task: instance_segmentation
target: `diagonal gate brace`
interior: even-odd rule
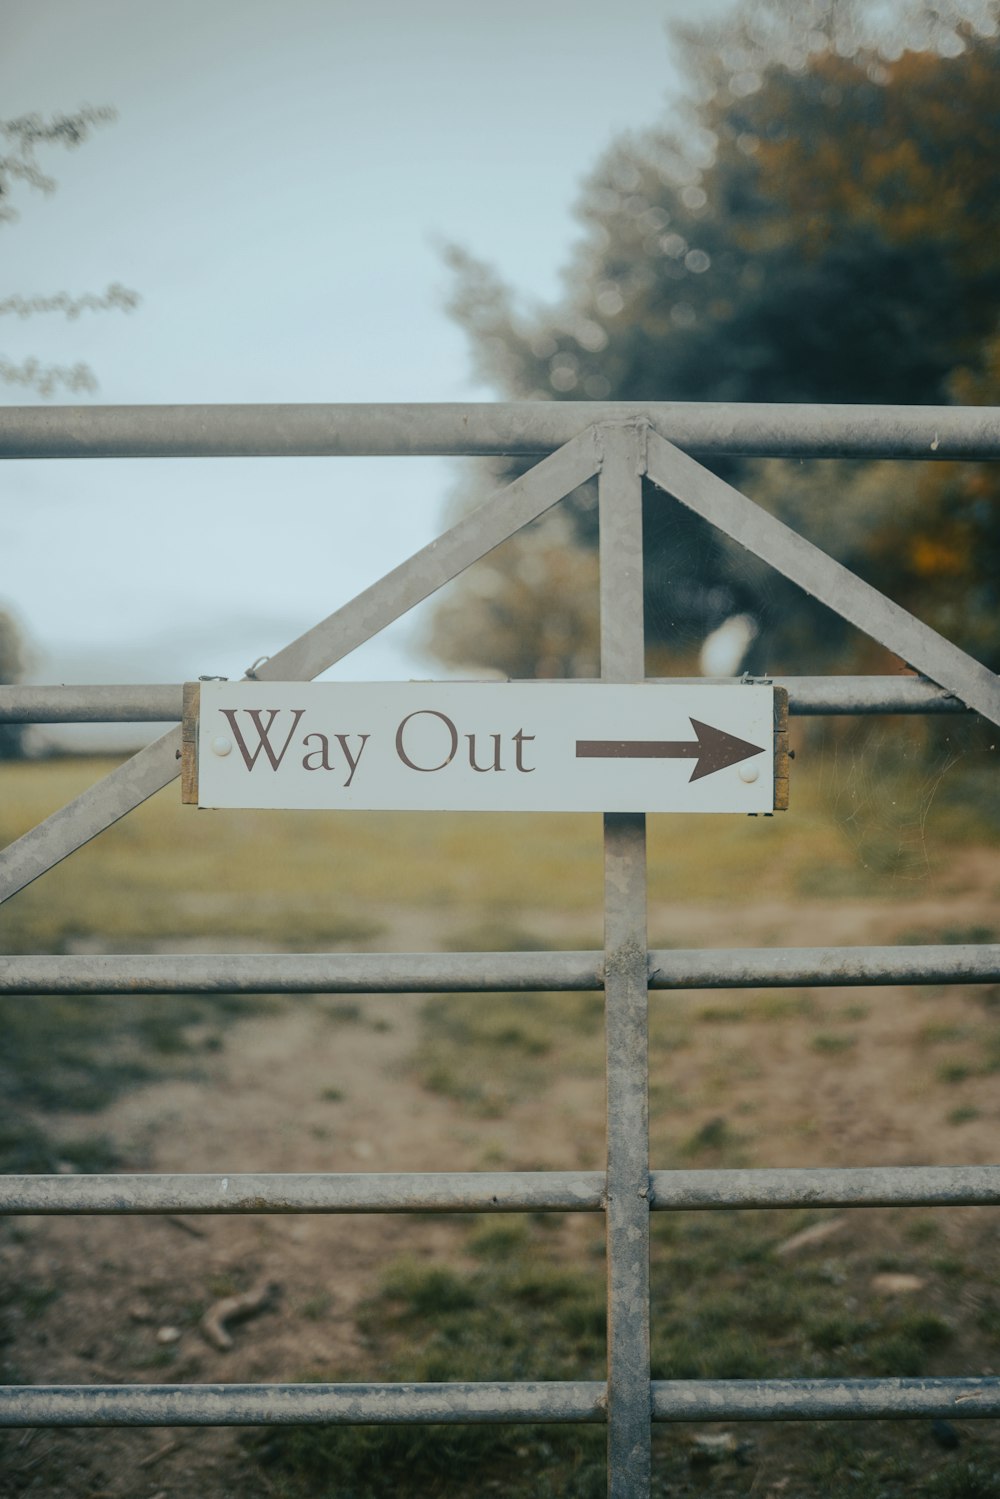
[[[602,461],[594,429],[588,428],[489,499],[466,517],[257,668],[257,679],[311,680],[379,632],[599,472]],[[13,843],[0,853],[0,903],[9,898],[175,779],[181,772],[181,728],[168,732]]]
[[[654,483],[824,604],[994,724],[1000,725],[1000,679],[991,671],[796,532],[651,430],[647,440],[648,475]]]

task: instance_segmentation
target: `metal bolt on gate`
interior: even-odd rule
[[[608,1277],[607,1381],[440,1384],[26,1386],[0,1390],[0,1424],[8,1426],[200,1425],[554,1421],[607,1423],[609,1495],[633,1499],[649,1493],[651,1422],[1000,1416],[1000,1379],[746,1380],[650,1380],[649,1213],[727,1208],[1000,1204],[1000,1166],[651,1171],[648,1153],[647,1001],[650,989],[999,981],[1000,944],[648,952],[646,929],[645,816],[636,811],[605,814],[605,944],[603,952],[11,957],[0,959],[0,993],[7,995],[186,992],[347,993],[603,989],[606,1004],[607,1162],[606,1172],[22,1176],[0,1178],[0,1210],[14,1214],[153,1214],[592,1211],[606,1217]],[[586,481],[599,479],[602,683],[643,682],[641,486],[644,476],[905,660],[919,677],[796,677],[774,683],[793,714],[976,712],[1000,725],[1000,679],[704,468],[695,458],[722,455],[1000,458],[1000,412],[985,409],[527,402],[523,405],[30,408],[0,410],[0,456],[9,458],[469,454],[532,455],[536,465],[435,541],[256,669],[255,681],[308,682]],[[183,732],[177,727],[0,854],[0,900],[7,899],[179,775]],[[183,717],[182,688],[152,687],[0,687],[0,721],[153,721]],[[785,770],[778,724],[774,793],[780,807]],[[693,756],[671,740],[661,754]]]

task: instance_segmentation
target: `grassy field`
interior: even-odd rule
[[[169,788],[0,910],[0,947],[9,952],[598,947],[602,939],[600,818],[197,812]],[[1000,991],[984,986],[890,991],[814,990],[652,996],[651,1007],[651,1144],[654,1166],[995,1160],[995,1078],[1000,1069]],[[868,941],[996,941],[1000,866],[992,852],[1000,811],[990,750],[906,752],[882,730],[861,742],[831,737],[813,756],[801,745],[791,813],[771,819],[649,819],[650,944],[668,946]],[[981,1373],[996,1367],[1000,1314],[993,1217],[987,1212],[864,1211],[840,1224],[831,1213],[656,1214],[652,1244],[654,1377],[755,1377]],[[530,1216],[427,1226],[448,1236],[448,1255],[409,1253],[383,1263],[356,1312],[357,1358],[300,1368],[304,1378],[600,1378],[604,1359],[603,1244],[599,1221]],[[279,1015],[278,1001],[182,995],[155,1001],[105,998],[4,1001],[2,1170],[113,1170],[124,1149],[104,1117],[114,1100],[163,1077],[197,1081],[223,1062],[238,1017]],[[481,1167],[601,1166],[604,1020],[600,995],[428,998],[404,1066],[408,1081],[446,1108],[456,1138],[476,1139]],[[656,1432],[656,1492],[975,1499],[1000,1493],[994,1423],[965,1422],[960,1430],[880,1423],[730,1428],[714,1446],[695,1428]],[[270,1432],[240,1447],[245,1483],[279,1495],[600,1495],[604,1487],[601,1431],[524,1427]],[[68,760],[0,766],[0,843],[9,841],[112,767],[107,762]],[[3,1293],[13,1323],[62,1293],[37,1277]],[[301,1293],[301,1318],[323,1325],[325,1292]],[[832,1225],[815,1250],[785,1251],[800,1230]],[[338,1002],[339,1027],[364,1026],[364,1006]],[[920,1282],[914,1295],[885,1290],[887,1274]],[[537,1132],[548,1096],[560,1129]]]
[[[0,939],[8,950],[61,951],[99,935],[107,945],[226,937],[289,947],[380,946],[386,906],[455,913],[456,930],[477,930],[506,947],[505,928],[579,918],[581,939],[601,907],[600,817],[592,815],[301,813],[203,811],[180,806],[176,783],[157,795],[0,911]],[[800,747],[789,812],[769,818],[655,816],[649,819],[649,882],[653,945],[658,910],[679,901],[823,898],[872,895],[901,901],[935,887],[956,846],[988,842],[1000,828],[1000,784],[993,745],[942,742],[932,754],[913,744],[907,727],[868,728],[856,739],[829,738]],[[0,764],[0,847],[28,829],[112,769],[114,761],[68,760]]]

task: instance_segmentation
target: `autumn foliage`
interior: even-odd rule
[[[1000,42],[988,24],[953,27],[942,47],[852,47],[814,30],[797,40],[793,7],[780,45],[755,39],[750,21],[724,44],[707,27],[687,38],[694,95],[686,120],[614,143],[584,186],[578,210],[583,229],[558,305],[526,310],[487,267],[455,251],[453,312],[469,333],[479,374],[506,398],[814,402],[899,404],[1000,404]],[[720,466],[726,477],[995,669],[1000,663],[1000,474],[989,464],[743,463]],[[864,649],[833,617],[758,566],[660,495],[647,505],[648,639],[660,659],[688,657],[694,644],[729,615],[748,612],[758,623],[755,668],[773,671],[868,663]],[[506,667],[509,650],[490,629],[488,615],[504,594],[502,559],[471,635],[459,640],[442,614],[434,638],[440,654],[457,661],[475,638],[479,664]],[[594,545],[593,506],[575,507],[575,544]]]

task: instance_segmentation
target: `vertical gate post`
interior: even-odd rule
[[[604,820],[605,878],[605,969],[607,1086],[608,1464],[608,1492],[612,1499],[638,1499],[649,1494],[651,1471],[651,1400],[649,1348],[648,990],[645,817],[641,814],[606,814]],[[645,677],[641,491],[646,431],[634,425],[599,429],[603,460],[599,482],[600,542],[601,672],[606,681],[640,681]]]

